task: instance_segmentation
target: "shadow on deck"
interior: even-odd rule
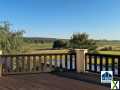
[[[16,75],[11,75],[5,76],[1,78],[0,79],[0,90],[89,90],[87,89],[96,90],[108,90],[111,88],[109,87],[104,86],[97,84],[99,83],[93,82],[92,83],[92,79],[94,82],[94,80],[96,81],[97,79],[95,74],[94,76],[89,74],[90,75],[81,74],[69,73],[63,72],[61,73],[48,73],[32,74]],[[99,82],[98,80],[97,82]]]

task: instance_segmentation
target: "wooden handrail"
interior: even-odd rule
[[[8,56],[7,57],[11,56],[15,57],[13,56],[44,56],[49,55],[47,56],[52,55],[66,55],[71,54],[75,55],[74,51],[72,54],[72,52],[70,53],[45,53],[41,54],[43,53],[39,54],[12,54],[4,55],[0,55],[2,57]]]
[[[90,53],[86,53],[86,55],[99,56],[112,57],[120,57],[120,55],[116,55],[108,54],[102,54]]]

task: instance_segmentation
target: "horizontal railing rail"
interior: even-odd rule
[[[69,52],[67,53],[54,53],[38,54],[27,54],[11,55],[0,55],[0,61],[2,62],[3,66],[3,74],[7,74],[22,73],[30,73],[45,72],[58,71],[62,70],[63,71],[75,71],[76,67],[75,64],[76,66],[76,54],[73,52]]]
[[[120,55],[115,55],[101,54],[96,54],[86,53],[85,60],[85,67],[86,71],[98,73],[101,73],[99,72],[105,70],[108,71],[113,71],[113,75],[118,76],[120,77]]]

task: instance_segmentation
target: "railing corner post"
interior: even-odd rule
[[[85,72],[85,53],[89,52],[88,51],[88,49],[75,49],[76,57],[76,72],[79,72],[77,73],[81,72]]]

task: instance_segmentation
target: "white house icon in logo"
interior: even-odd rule
[[[111,82],[113,79],[113,72],[111,71],[101,71],[101,83],[111,83]]]

